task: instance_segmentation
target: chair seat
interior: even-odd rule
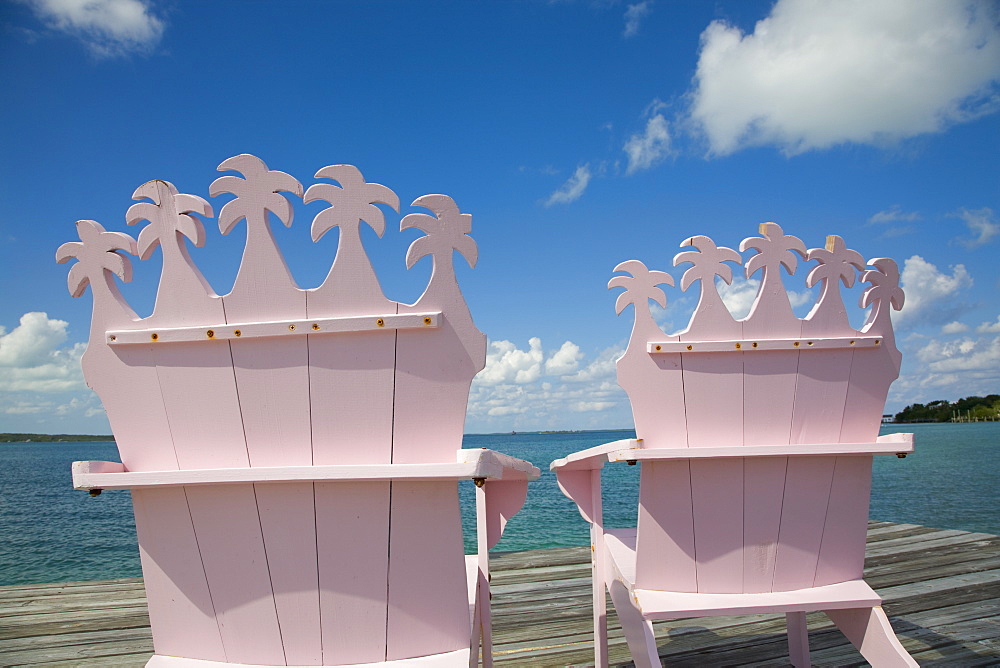
[[[716,593],[674,592],[642,589],[635,586],[637,529],[606,529],[604,536],[608,580],[616,579],[626,586],[644,618],[651,621],[723,614],[747,614],[863,608],[881,605],[881,598],[861,579],[828,585],[786,591],[763,593]]]

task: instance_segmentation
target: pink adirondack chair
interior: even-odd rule
[[[674,264],[690,263],[680,282],[683,290],[700,280],[701,296],[687,330],[667,337],[651,316],[648,300],[667,306],[660,284],[674,285],[672,277],[634,260],[620,264],[608,288],[626,288],[615,305],[619,314],[629,303],[635,307],[635,322],[628,348],[617,363],[618,379],[630,398],[638,438],[606,444],[552,462],[561,487],[591,525],[596,663],[607,665],[605,587],[609,590],[636,666],[660,665],[652,622],[689,617],[786,612],[790,657],[796,667],[810,664],[805,612],[823,610],[870,663],[877,665],[916,665],[895,636],[875,592],[862,579],[873,455],[909,453],[913,448],[912,434],[877,436],[888,388],[897,376],[901,357],[895,345],[888,309],[903,305],[897,266],[891,259],[875,258],[860,279],[871,284],[860,301],[872,309],[861,331],[851,328],[838,283],[851,287],[864,259],[835,236],[828,237],[825,248],[809,250],[775,223],[764,223],[759,236],[743,240],[740,251],[756,250],[746,263],[747,278],[761,272],[759,290],[748,317],[735,321],[716,291],[715,276],[732,281],[730,263],[740,264],[743,256],[700,235],[681,244],[695,248],[676,255]],[[638,529],[603,528],[600,472],[604,462],[641,463]],[[822,286],[819,301],[804,320],[794,316],[780,274],[782,266],[793,275],[798,256],[817,261],[805,283]]]
[[[148,221],[136,240],[86,219],[76,223],[81,240],[59,247],[57,262],[77,259],[68,276],[74,297],[91,285],[95,305],[90,340],[83,362],[85,376],[105,405],[123,462],[74,462],[74,486],[83,490],[131,489],[155,652],[149,666],[284,665],[468,665],[491,664],[488,551],[525,500],[527,481],[539,476],[532,464],[490,451],[461,449],[469,386],[485,360],[485,336],[476,329],[456,281],[452,255],[457,249],[474,265],[478,249],[469,234],[472,220],[445,195],[423,195],[412,203],[433,213],[410,213],[400,223],[427,233],[409,246],[407,266],[430,254],[434,265],[428,287],[413,306],[386,299],[358,236],[362,221],[382,235],[386,221],[376,202],[399,210],[399,198],[385,186],[366,182],[357,168],[345,164],[323,167],[308,190],[289,174],[271,170],[255,156],[241,155],[223,161],[218,170],[233,172],[212,182],[210,195],[235,194],[221,209],[218,222],[224,235],[245,219],[247,245],[232,292],[217,297],[190,258],[184,237],[199,246],[205,241],[201,216],[212,216],[212,205],[161,180],[137,188],[126,222]],[[311,291],[297,288],[270,231],[272,216],[289,226],[294,209],[284,194],[331,203],[312,222],[313,241],[339,225],[338,253],[324,283]],[[114,276],[130,281],[129,252],[147,259],[158,245],[163,255],[162,274],[152,316],[139,319],[120,293]],[[475,480],[479,555],[464,557],[457,481]]]

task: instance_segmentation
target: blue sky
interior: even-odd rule
[[[886,408],[893,412],[912,402],[1000,392],[1000,274],[995,265],[1000,229],[1000,4],[988,2],[889,0],[832,3],[720,1],[290,2],[286,3],[129,0],[5,0],[0,6],[0,292],[0,431],[107,433],[107,420],[78,369],[89,328],[90,294],[73,300],[66,289],[67,266],[53,262],[57,246],[76,239],[74,221],[94,218],[110,230],[138,234],[123,219],[136,187],[155,177],[213,201],[207,190],[225,158],[247,152],[309,184],[324,165],[348,163],[396,192],[404,207],[424,193],[448,193],[472,219],[480,258],[475,270],[459,262],[459,280],[478,325],[490,338],[487,367],[473,385],[467,432],[630,427],[628,401],[615,383],[613,362],[626,345],[632,309],[617,318],[607,282],[618,262],[634,258],[679,277],[671,261],[683,239],[701,233],[732,249],[771,220],[815,249],[836,233],[866,258],[889,256],[899,261],[907,304],[894,318],[905,361]],[[385,237],[363,237],[388,297],[412,302],[425,284],[429,260],[406,272],[404,251],[417,234],[398,231],[399,216],[388,210]],[[323,203],[297,203],[295,224],[275,233],[302,288],[319,284],[335,252],[336,234],[312,245],[306,228]],[[209,220],[207,244],[191,252],[220,295],[231,287],[242,246],[238,231],[224,238]],[[159,271],[156,258],[135,263],[135,280],[122,289],[139,314],[150,313]],[[668,333],[684,328],[698,292],[668,289],[668,307],[655,313]],[[738,273],[726,301],[737,315],[749,305],[756,284]],[[811,303],[803,264],[789,288],[803,316]]]

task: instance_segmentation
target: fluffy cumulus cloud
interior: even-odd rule
[[[33,312],[22,315],[19,325],[10,332],[0,329],[0,392],[57,392],[83,388],[83,383],[79,363],[84,347],[83,343],[64,348],[59,347],[67,340],[67,322],[49,318],[45,313]]]
[[[147,51],[158,43],[165,27],[165,23],[151,12],[149,3],[142,0],[24,0],[32,7],[39,18],[52,29],[72,35],[79,39],[96,55],[103,57],[118,56]]]
[[[589,361],[577,345],[567,340],[556,350],[546,351],[538,337],[532,337],[524,350],[511,341],[493,341],[488,348],[486,366],[473,383],[469,406],[467,428],[472,431],[493,431],[574,428],[586,427],[599,428],[627,427],[631,423],[624,393],[616,383],[614,362],[622,353],[622,349],[614,348],[596,353]]]
[[[649,118],[644,132],[630,137],[623,148],[628,157],[628,164],[625,172],[630,175],[638,171],[648,169],[662,161],[671,154],[671,137],[666,119],[662,114],[658,113]]]
[[[960,264],[950,267],[950,271],[943,271],[920,256],[916,254],[904,261],[900,282],[905,292],[905,301],[904,308],[893,316],[894,323],[901,329],[911,328],[921,325],[935,325],[944,326],[954,320],[969,308],[962,298],[964,291],[972,286],[973,280],[964,266]]]
[[[722,21],[713,21],[703,33],[690,112],[692,123],[705,134],[711,154],[729,154],[749,146],[776,145],[789,155],[850,142],[881,144],[924,133],[934,132],[997,110],[1000,104],[996,86],[1000,77],[1000,31],[997,5],[988,1],[890,0],[846,0],[834,3],[817,0],[778,0],[768,17],[758,22],[750,35]]]
[[[82,423],[78,421],[99,417],[95,431],[106,431],[107,425],[100,403],[95,394],[85,386],[80,365],[80,360],[86,347],[83,343],[67,343],[67,322],[50,318],[45,313],[33,312],[22,315],[18,325],[8,332],[5,328],[0,327],[0,415],[7,431],[51,431],[60,419],[71,419],[76,426]]]
[[[546,200],[546,206],[550,206],[554,204],[563,204],[573,202],[580,198],[586,189],[592,177],[592,173],[589,164],[585,164],[578,167],[570,178]]]

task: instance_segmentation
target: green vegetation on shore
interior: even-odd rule
[[[112,441],[115,439],[110,435],[80,435],[58,434],[53,435],[47,434],[15,433],[0,433],[0,443],[46,442],[82,442],[105,441]]]
[[[946,422],[993,421],[1000,420],[1000,395],[991,394],[984,397],[972,396],[960,399],[954,402],[949,402],[945,400],[938,400],[923,404],[918,403],[908,406],[894,416],[894,422]]]

